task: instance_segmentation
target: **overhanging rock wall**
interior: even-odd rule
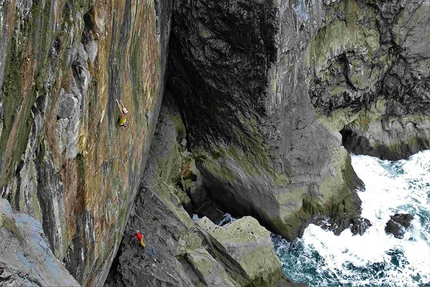
[[[141,179],[162,99],[172,3],[168,1],[129,0],[125,1],[10,1],[0,1],[0,85],[0,194],[10,202],[14,210],[24,212],[40,221],[53,252],[82,285],[102,285],[117,250]],[[121,128],[117,123],[119,114],[115,99],[122,100],[128,110],[129,128]]]
[[[238,215],[253,215],[270,230],[293,240],[310,221],[328,218],[337,232],[358,221],[360,202],[354,191],[361,184],[351,167],[348,152],[370,154],[391,159],[405,157],[429,146],[430,123],[429,118],[429,1],[313,1],[247,0],[225,1],[212,0],[180,1],[129,0],[121,1],[24,1],[4,0],[0,5],[0,195],[9,201],[14,210],[28,214],[41,222],[50,247],[81,285],[102,285],[121,239],[144,169],[164,90],[168,42],[170,42],[168,87],[174,95],[184,121],[188,147],[201,173],[206,190],[225,210]],[[121,99],[128,109],[129,129],[121,129],[117,124],[118,114],[115,99]]]

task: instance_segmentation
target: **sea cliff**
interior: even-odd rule
[[[351,166],[349,153],[374,155],[385,159],[400,159],[430,147],[430,54],[429,45],[430,1],[325,1],[238,0],[158,1],[154,0],[74,1],[0,0],[0,194],[2,198],[1,237],[24,238],[28,247],[35,243],[19,235],[22,229],[11,214],[24,214],[39,222],[53,262],[71,274],[82,286],[103,286],[113,265],[106,284],[117,285],[133,273],[123,268],[134,254],[129,247],[134,228],[143,229],[153,247],[168,258],[165,267],[174,266],[176,283],[243,286],[250,284],[289,284],[288,280],[278,273],[279,265],[274,259],[266,259],[274,264],[267,272],[277,276],[265,277],[251,268],[225,246],[231,246],[209,231],[214,228],[207,221],[198,223],[189,219],[195,214],[217,223],[225,211],[243,219],[243,228],[262,230],[255,242],[267,248],[267,229],[292,241],[311,222],[328,224],[336,234],[349,227],[356,233],[365,232],[367,220],[360,217],[360,201],[355,191],[363,185]],[[128,128],[117,125],[119,110],[115,100],[121,100],[128,110]],[[243,239],[250,259],[257,248]],[[4,274],[28,274],[15,268]],[[156,280],[153,273],[138,280]],[[167,214],[167,225],[157,214]],[[215,283],[217,273],[224,280]],[[170,239],[162,247],[164,235]],[[258,220],[249,223],[248,215]]]

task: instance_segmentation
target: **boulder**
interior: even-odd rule
[[[385,230],[386,233],[390,233],[394,235],[397,238],[402,239],[405,233],[407,228],[409,227],[412,220],[413,220],[413,216],[409,214],[396,214],[391,216],[390,215],[390,220],[386,223]]]
[[[356,234],[363,235],[368,228],[372,226],[371,222],[368,219],[360,217],[356,217],[351,220],[351,225],[350,229],[353,234],[354,235],[358,235]]]
[[[217,256],[226,265],[238,264],[231,269],[241,270],[236,272],[236,276],[243,276],[241,286],[284,286],[288,283],[287,278],[283,275],[280,261],[274,251],[273,244],[270,237],[270,232],[259,224],[257,220],[251,217],[247,216],[222,226],[216,225],[206,217],[199,220],[198,224],[205,233],[207,240],[212,244],[212,249]]]

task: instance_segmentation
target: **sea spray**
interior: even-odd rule
[[[380,160],[369,156],[352,156],[352,163],[356,172],[365,184],[365,190],[359,193],[362,203],[362,216],[370,220],[373,225],[361,236],[353,236],[348,229],[337,236],[314,225],[310,225],[305,231],[303,237],[290,243],[277,236],[272,236],[276,252],[282,262],[284,273],[295,281],[307,283],[311,286],[426,286],[430,281],[430,151],[423,151],[405,160],[393,162]],[[385,226],[390,217],[397,213],[406,213],[414,216],[410,226],[406,231],[402,240],[385,233]]]

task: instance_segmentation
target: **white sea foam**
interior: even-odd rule
[[[361,236],[353,236],[350,231],[346,230],[337,236],[314,225],[310,225],[305,231],[302,239],[291,243],[274,238],[276,250],[283,264],[285,273],[297,281],[305,282],[312,286],[418,286],[430,283],[430,151],[424,151],[413,156],[409,159],[395,162],[384,161],[368,156],[352,156],[352,163],[358,175],[365,184],[365,191],[359,193],[362,203],[362,216],[370,220],[373,225]],[[414,216],[410,226],[404,235],[403,240],[385,233],[385,226],[390,217],[397,213],[408,213]]]

